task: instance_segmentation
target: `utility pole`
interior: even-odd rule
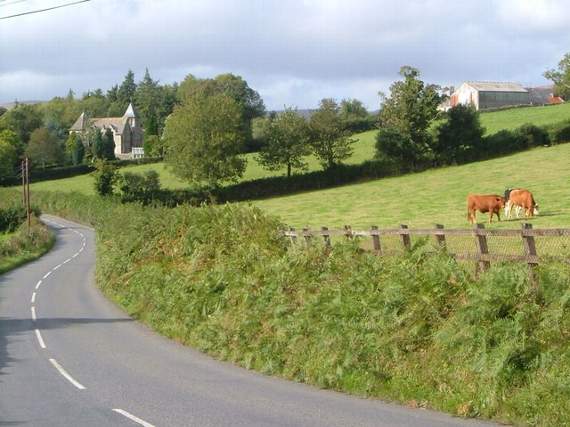
[[[30,158],[26,157],[26,171],[27,193],[27,217],[28,231],[28,235],[32,234],[31,233],[31,216],[30,193],[30,182],[29,163],[29,159]]]
[[[27,227],[28,235],[30,235],[31,229],[31,215],[30,194],[29,164],[29,160],[27,157],[21,162],[22,181],[23,205],[26,211],[27,221]]]
[[[22,160],[21,163],[22,186],[22,200],[23,206],[26,210],[27,212],[27,200],[26,189],[25,170],[25,160]]]

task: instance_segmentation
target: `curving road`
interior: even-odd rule
[[[411,409],[378,401],[361,399],[264,376],[213,359],[161,337],[131,319],[102,296],[94,284],[95,249],[93,229],[46,215],[44,219],[54,230],[58,239],[54,249],[40,259],[0,277],[0,426],[30,425],[35,426],[288,426],[472,426],[489,424],[457,419],[435,412]]]

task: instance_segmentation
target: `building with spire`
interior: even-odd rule
[[[131,103],[122,117],[90,118],[83,112],[69,130],[70,133],[79,133],[85,145],[87,142],[87,133],[92,129],[99,129],[103,134],[109,129],[112,131],[115,144],[115,156],[119,158],[126,158],[141,157],[144,155],[143,148],[143,131],[137,114]]]

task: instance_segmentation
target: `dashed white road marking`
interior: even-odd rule
[[[31,308],[32,320],[35,322],[37,320],[35,308],[33,305]]]
[[[124,410],[115,408],[117,409],[113,409],[113,411],[122,415],[139,424],[145,427],[155,427],[155,426],[135,416]]]
[[[42,283],[42,280],[39,280],[36,285],[35,288],[37,290],[38,290]]]
[[[59,264],[53,268],[52,271],[54,271],[58,269],[63,265],[61,264]]]
[[[74,379],[55,359],[50,358],[49,360],[52,365],[57,369],[62,376],[63,376],[77,388],[81,390],[85,390],[85,387]]]
[[[52,271],[48,271],[43,277],[43,279],[45,279],[50,276],[51,272]]]
[[[46,349],[46,346],[41,335],[40,331],[37,329],[35,329],[35,333],[40,346],[42,349]]]
[[[66,259],[63,263],[64,264],[66,264],[71,261],[71,258]]]
[[[33,304],[35,303],[36,296],[36,292],[34,292],[32,293],[31,302],[30,300],[31,304]]]

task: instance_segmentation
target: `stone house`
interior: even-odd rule
[[[86,141],[85,135],[90,129],[95,128],[99,129],[104,134],[108,128],[112,131],[115,144],[115,157],[120,158],[143,157],[143,140],[144,136],[140,121],[131,103],[122,117],[88,118],[83,112],[69,130],[70,133],[79,133],[83,141]]]

